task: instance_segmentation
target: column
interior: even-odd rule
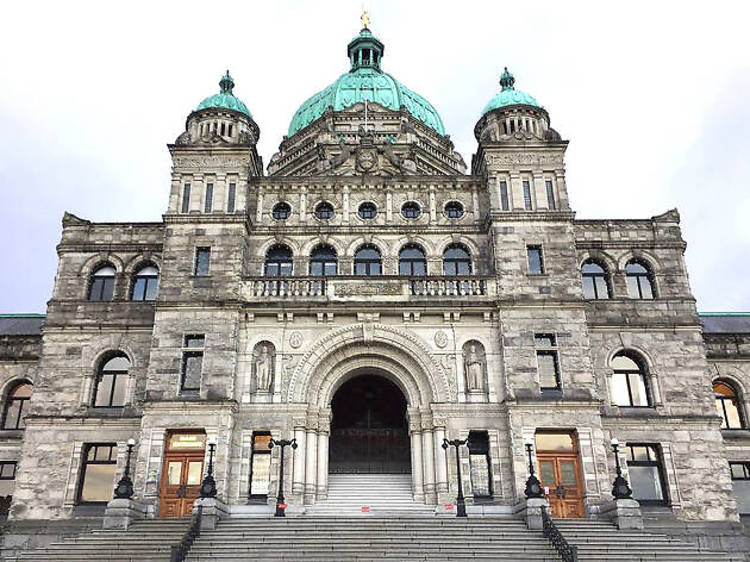
[[[412,472],[413,496],[415,501],[424,501],[425,496],[424,492],[423,481],[422,438],[420,431],[411,431],[411,450]]]
[[[555,169],[555,181],[556,193],[558,200],[558,208],[562,210],[570,211],[570,208],[565,180],[564,169]]]
[[[316,494],[318,500],[324,500],[327,496],[328,455],[328,433],[322,430],[318,435],[317,477]]]
[[[535,170],[532,175],[532,180],[531,184],[533,188],[532,197],[535,203],[534,205],[534,209],[545,210],[549,210],[549,205],[546,190],[545,178],[540,170]]]
[[[437,501],[435,486],[435,473],[433,431],[429,429],[422,432],[423,458],[423,462],[425,503],[434,505]]]
[[[442,447],[443,441],[445,437],[445,427],[437,427],[434,431],[434,439],[435,443],[434,448],[434,460],[436,475],[436,492],[438,495],[438,502],[441,494],[447,494],[449,489],[448,486],[447,475],[446,452]]]
[[[524,210],[525,208],[523,189],[521,177],[519,173],[515,172],[510,172],[510,180],[508,184],[510,205],[511,210]]]
[[[292,492],[295,498],[299,498],[300,503],[303,503],[304,499],[305,465],[306,439],[305,430],[303,426],[296,426],[294,429],[294,435],[298,447],[294,452],[294,471]]]
[[[308,429],[306,436],[306,468],[305,487],[304,504],[311,504],[315,502],[317,467],[317,435],[316,430]]]

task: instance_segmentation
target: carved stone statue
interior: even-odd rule
[[[483,390],[484,382],[484,362],[481,353],[477,351],[477,345],[471,344],[465,355],[464,362],[467,389],[471,391],[479,391]]]
[[[256,382],[258,391],[269,391],[273,374],[273,356],[269,351],[268,345],[263,344],[256,356],[254,364]]]

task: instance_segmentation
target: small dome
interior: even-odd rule
[[[197,106],[196,111],[215,108],[223,109],[227,109],[243,113],[252,120],[252,116],[245,104],[232,93],[235,84],[227,69],[226,74],[222,77],[219,83],[220,87],[220,92],[206,98]]]
[[[502,90],[487,104],[482,112],[483,115],[492,110],[503,107],[515,105],[524,105],[542,108],[541,106],[532,96],[527,93],[514,88],[515,78],[506,67],[500,79]]]
[[[322,116],[329,107],[336,111],[340,111],[367,100],[394,111],[399,111],[402,105],[416,118],[440,134],[445,135],[443,123],[436,109],[424,98],[407,88],[390,75],[380,70],[380,61],[384,49],[382,43],[365,27],[360,33],[347,47],[351,64],[350,72],[343,74],[333,83],[304,102],[295,113],[289,127],[288,133],[290,137]]]

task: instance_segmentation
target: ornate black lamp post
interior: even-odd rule
[[[213,462],[214,450],[216,446],[216,442],[213,438],[209,440],[209,461],[206,473],[200,487],[200,498],[214,498],[217,494],[216,484],[213,475]]]
[[[127,442],[127,457],[125,469],[123,475],[116,485],[114,492],[115,497],[119,499],[131,499],[134,493],[133,483],[130,477],[131,459],[132,452],[136,441],[131,437]]]
[[[543,498],[544,494],[539,479],[536,477],[532,457],[532,443],[528,440],[525,444],[525,448],[528,456],[528,462],[529,476],[527,479],[524,494],[527,499],[538,498]]]
[[[444,437],[442,447],[446,451],[450,445],[455,446],[457,471],[457,480],[458,490],[456,503],[457,507],[457,517],[467,517],[465,502],[463,491],[461,471],[459,449],[459,447],[467,443],[467,439],[461,440],[457,439],[449,440]]]
[[[613,485],[612,494],[616,500],[623,499],[630,499],[632,496],[632,491],[626,479],[622,475],[618,452],[619,446],[619,442],[615,437],[611,441],[611,445],[615,456],[616,476]]]
[[[292,450],[297,448],[296,438],[289,440],[277,440],[271,439],[269,442],[269,449],[272,449],[275,445],[281,447],[280,462],[279,489],[277,496],[275,515],[277,517],[285,517],[285,513],[286,505],[284,495],[284,450],[286,446],[291,446]]]

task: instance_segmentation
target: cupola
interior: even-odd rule
[[[355,71],[360,68],[373,68],[380,71],[380,64],[384,51],[384,46],[371,32],[366,26],[360,32],[349,44],[347,49],[351,65],[351,72]]]

